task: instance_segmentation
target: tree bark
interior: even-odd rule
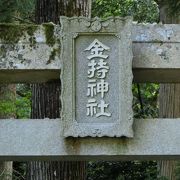
[[[160,85],[159,104],[159,116],[163,118],[176,118],[180,117],[180,84],[162,84]],[[158,162],[159,176],[161,177],[165,177],[169,179],[170,180],[174,180],[176,179],[175,175],[176,161],[160,161]],[[160,1],[162,2],[159,2],[160,14],[160,21],[167,24],[176,24],[180,23],[180,16],[170,14],[170,10],[167,3],[164,3],[164,1]]]
[[[3,162],[0,162],[0,180],[12,180],[12,175],[13,169],[12,164],[13,166],[13,162],[7,161]]]
[[[91,0],[48,0],[37,0],[36,9],[36,22],[40,24],[40,23],[47,22],[53,22],[57,24],[59,20],[59,16],[65,16],[69,17],[76,16],[81,16],[90,17],[91,15]]]
[[[27,165],[27,180],[82,180],[86,179],[86,162],[28,162]],[[58,23],[60,15],[70,16],[90,16],[91,8],[91,0],[37,0],[36,9],[36,19],[37,23],[50,22]],[[33,119],[40,118],[60,118],[60,112],[61,106],[59,98],[60,98],[60,90],[61,92],[60,80],[57,82],[52,82],[41,84],[36,84],[32,85],[32,112],[31,116]]]
[[[0,88],[0,107],[1,105],[0,112],[0,118],[2,119],[15,118],[16,115],[15,110],[16,91],[16,86],[14,85],[1,85]],[[13,162],[8,162],[9,161],[5,162],[0,162],[0,180],[12,180],[12,175],[13,169],[12,164],[13,166]],[[1,108],[4,107],[6,108]]]

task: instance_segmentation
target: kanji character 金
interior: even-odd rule
[[[87,51],[91,51],[91,55],[87,57],[89,60],[93,58],[97,58],[95,57],[107,59],[108,57],[108,55],[103,55],[103,51],[106,50],[110,50],[110,48],[100,42],[99,40],[95,39],[90,45],[89,47],[84,50]]]

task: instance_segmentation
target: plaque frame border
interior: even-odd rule
[[[101,20],[100,18],[96,18],[92,19],[84,17],[75,17],[69,18],[61,15],[60,19],[61,29],[60,33],[61,43],[61,60],[63,61],[62,66],[61,77],[61,82],[62,90],[61,95],[62,107],[61,116],[63,124],[63,133],[64,137],[121,137],[125,137],[132,138],[134,134],[132,126],[133,122],[132,99],[133,99],[132,92],[132,81],[133,77],[132,72],[132,66],[125,72],[128,73],[128,79],[126,76],[126,84],[124,83],[125,87],[127,84],[128,88],[125,88],[128,92],[129,95],[127,100],[129,108],[127,115],[126,120],[109,123],[85,123],[77,122],[75,114],[76,100],[75,62],[75,40],[78,36],[83,35],[112,35],[118,38],[119,45],[123,50],[123,52],[126,52],[126,60],[132,64],[132,42],[131,38],[132,22],[132,17],[127,17],[123,18],[119,17],[111,17],[105,20]],[[123,43],[126,37],[126,48],[123,48]],[[128,47],[128,52],[126,51]]]

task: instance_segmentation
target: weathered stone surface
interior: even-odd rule
[[[134,23],[133,28],[133,32],[132,36],[133,42],[145,42],[162,43],[168,43],[173,42],[180,43],[180,25],[176,24],[155,24],[157,23],[151,24],[141,24]]]
[[[134,82],[159,82],[163,83],[172,82],[180,82],[179,75],[180,77],[180,63],[179,59],[180,55],[180,25],[172,25],[150,24],[134,24],[133,37],[133,42],[134,40],[133,47],[133,66]]]
[[[146,69],[144,68],[156,69],[154,68],[161,69],[162,67],[165,69],[171,69],[180,67],[180,63],[178,59],[179,59],[180,55],[180,43],[138,43],[134,43],[133,46],[133,53],[134,57],[133,62],[133,68],[141,68]]]
[[[105,21],[100,19],[76,18],[71,18],[61,17],[61,45],[63,50],[61,58],[63,60],[61,81],[62,79],[62,116],[64,124],[64,137],[101,137],[105,136],[112,137],[133,137],[133,133],[132,126],[133,122],[132,103],[133,96],[132,95],[132,42],[131,38],[132,20],[128,18],[110,18]]]
[[[60,43],[58,38],[49,38],[53,36],[57,37],[60,27],[58,26],[47,28],[42,25],[32,28],[28,26],[19,28],[21,25],[12,25],[6,32],[0,35],[0,82],[37,82],[37,79],[27,73],[27,69],[33,73],[33,71],[42,78],[40,78],[40,82],[44,81],[45,82],[52,79],[58,79],[60,74],[59,69],[61,69],[62,61],[59,55],[61,48],[59,48]],[[180,25],[143,24],[134,24],[132,33],[133,45],[133,64],[134,82],[180,82],[179,75],[180,64],[179,59],[180,40]],[[13,29],[19,29],[21,32],[24,27],[26,33],[19,33],[18,31],[18,38],[14,39],[9,35],[5,39],[2,37]],[[8,73],[12,71],[3,71],[7,68],[13,70],[12,74]],[[41,71],[49,69],[49,76],[45,74],[45,71]],[[0,32],[4,27],[4,25],[0,25]],[[51,32],[48,36],[48,32],[53,31],[54,35]],[[58,52],[58,47],[60,51]],[[48,40],[52,39],[52,41]]]
[[[133,129],[134,129],[134,139],[124,138],[109,138],[105,137],[99,138],[64,138],[63,121],[58,119],[54,120],[16,120],[0,120],[0,160],[54,160],[93,160],[130,160],[141,159],[145,160],[150,159],[180,159],[180,145],[179,141],[180,135],[180,119],[135,120]],[[0,33],[0,82],[19,82],[46,81],[55,78],[59,78],[62,61],[59,55],[61,49],[59,40],[56,36],[59,30],[59,26],[55,28],[51,26],[48,31],[43,26],[28,29],[28,27],[21,27],[18,31],[8,34],[11,31],[5,31],[8,35],[4,37],[4,33]],[[135,81],[179,82],[180,71],[179,56],[180,25],[151,25],[134,25],[133,36],[134,66]],[[37,50],[42,45],[43,52]],[[49,57],[53,57],[54,61],[49,61]],[[0,32],[3,32],[2,27],[0,27]],[[93,27],[92,30],[98,30]],[[50,36],[47,34],[50,30]],[[12,26],[7,29],[10,30]],[[34,51],[33,48],[39,52]]]
[[[134,125],[134,130],[135,134],[133,139],[125,138],[121,139],[117,138],[109,138],[105,137],[101,138],[64,138],[63,135],[62,122],[60,119],[52,120],[13,120],[0,120],[0,160],[14,160],[12,161],[21,160],[86,160],[150,160],[148,159],[154,160],[159,159],[168,160],[166,159],[180,160],[180,119],[143,119],[135,120]]]
[[[40,26],[6,25],[0,25],[0,31],[4,31],[8,28],[8,32],[0,34],[0,70],[9,69],[15,69],[20,70],[24,69],[34,70],[55,69],[58,67],[58,69],[62,68],[59,62],[60,53],[61,49],[58,36],[57,35],[59,27],[52,24],[45,24]],[[14,34],[14,28],[20,30],[17,30],[16,34]],[[15,38],[12,36],[17,36]]]

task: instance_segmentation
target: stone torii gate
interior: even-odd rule
[[[157,82],[161,83],[170,82],[180,82],[180,25],[144,24],[132,23],[129,18],[110,18],[104,21],[97,18],[91,19],[80,17],[69,18],[61,17],[61,25],[45,24],[37,26],[35,25],[24,25],[0,24],[0,83],[27,83],[46,82],[53,79],[59,79],[62,75],[63,87],[63,91],[62,98],[64,106],[61,119],[15,120],[17,119],[0,120],[0,160],[94,160],[130,160],[141,159],[145,160],[154,159],[180,159],[180,119],[134,119],[127,122],[127,113],[123,113],[118,114],[120,122],[114,125],[119,128],[114,129],[109,126],[115,122],[112,121],[114,109],[109,109],[110,120],[106,116],[108,123],[104,124],[101,119],[97,121],[98,126],[94,127],[89,115],[83,116],[83,112],[78,115],[79,112],[75,112],[75,116],[80,118],[74,123],[74,111],[79,108],[80,113],[83,108],[76,102],[70,106],[71,100],[65,100],[72,96],[72,103],[74,98],[78,99],[78,91],[83,97],[83,87],[78,89],[78,83],[82,84],[85,82],[81,78],[87,71],[82,71],[87,64],[79,65],[78,62],[87,62],[90,57],[85,50],[91,50],[90,44],[100,48],[105,47],[99,53],[105,68],[106,63],[105,60],[109,61],[109,67],[106,67],[109,85],[115,76],[111,72],[119,72],[120,81],[125,78],[124,73],[129,75],[131,79],[124,79],[127,83],[127,89],[123,89],[121,96],[126,98],[126,90],[128,98],[127,108],[122,105],[126,99],[121,98],[122,109],[129,110],[131,115],[130,101],[132,97],[130,90],[132,82],[131,69],[133,70],[134,82]],[[118,57],[114,54],[118,53],[125,64],[119,64]],[[101,95],[109,100],[109,106],[113,99],[111,96]],[[95,82],[91,77],[89,70],[87,76],[91,81],[86,78],[86,81]],[[115,66],[110,63],[111,58],[114,59]],[[95,49],[91,52],[91,56],[96,55]],[[110,85],[109,89],[105,91],[110,93],[112,89]],[[109,53],[107,56],[102,56],[104,52]],[[130,66],[132,57],[133,57],[132,66]],[[81,76],[77,76],[76,70]],[[67,107],[69,107],[70,114],[68,112]],[[120,68],[120,72],[116,69]]]

